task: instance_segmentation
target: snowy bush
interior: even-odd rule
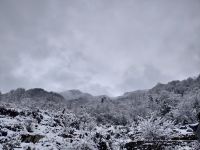
[[[167,139],[172,135],[174,126],[172,122],[160,117],[156,117],[153,115],[151,115],[148,119],[140,118],[139,123],[136,128],[136,129],[139,133],[138,139],[143,140],[150,140],[163,139]]]
[[[79,129],[80,124],[78,119],[76,115],[72,113],[68,112],[69,113],[66,113],[59,115],[60,122],[63,123],[64,126],[67,127],[73,127],[77,129]]]
[[[80,124],[80,129],[85,130],[92,131],[97,125],[95,118],[93,117],[89,114],[85,112],[85,113],[82,114],[78,116]]]
[[[84,139],[82,140],[76,141],[72,143],[68,143],[65,148],[69,150],[98,150],[96,145],[92,140],[88,139]]]
[[[171,113],[172,113],[173,117],[176,121],[178,123],[186,124],[187,123],[193,123],[197,121],[197,115],[200,111],[200,96],[199,92],[200,92],[199,90],[198,92],[194,94],[195,93],[189,93],[183,98],[182,99],[180,103],[178,105]]]

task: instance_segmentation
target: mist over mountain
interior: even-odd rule
[[[35,88],[26,90],[22,88],[17,89],[0,95],[0,148],[5,149],[11,149],[17,147],[24,149],[36,148],[41,149],[72,149],[83,150],[87,149],[92,150],[107,150],[120,148],[130,150],[135,147],[138,149],[146,148],[153,149],[165,149],[169,148],[176,149],[187,148],[192,150],[197,143],[197,136],[194,132],[200,110],[200,76],[194,78],[190,78],[180,81],[172,81],[166,84],[159,83],[149,90],[142,90],[127,92],[120,96],[115,97],[111,97],[104,95],[96,96],[76,90],[70,90],[59,93],[53,92],[49,92],[40,88]],[[165,140],[162,143],[156,143],[159,141]]]
[[[64,100],[71,100],[80,98],[84,98],[89,99],[93,97],[92,95],[88,93],[84,93],[79,90],[77,90],[73,89],[75,90],[70,90],[59,93],[66,99]]]
[[[125,92],[123,95],[115,97],[110,97],[106,95],[104,95],[94,96],[88,93],[85,93],[81,91],[76,89],[70,90],[65,91],[60,93],[52,92],[45,91],[44,89],[37,88],[25,90],[26,89],[20,88],[16,89],[4,94],[1,94],[1,102],[19,103],[23,103],[27,101],[34,103],[38,102],[51,103],[56,103],[54,104],[62,103],[66,104],[67,103],[77,103],[80,105],[84,105],[90,102],[94,103],[98,102],[102,100],[106,100],[113,101],[113,100],[118,101],[127,99],[128,100],[133,100],[137,99],[140,95],[151,95],[160,94],[165,91],[169,93],[170,94],[175,94],[175,95],[184,97],[185,95],[193,93],[198,92],[200,88],[200,75],[194,78],[189,78],[181,81],[177,80],[176,81],[172,81],[166,84],[159,83],[152,88],[148,90],[141,90],[129,92]]]

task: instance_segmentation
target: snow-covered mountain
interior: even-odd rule
[[[46,91],[38,88],[26,90],[21,88],[14,90],[4,94],[0,94],[0,149],[10,150],[11,149],[34,149],[38,150],[43,149],[63,150],[67,149],[72,150],[108,150],[127,149],[127,150],[138,149],[193,149],[198,146],[197,138],[188,125],[198,123],[198,117],[200,110],[200,76],[195,78],[191,78],[181,81],[173,81],[166,84],[158,84],[150,90],[144,90],[128,92],[118,97],[110,97],[105,95],[99,96],[93,96],[87,93],[84,93],[78,90],[71,90],[60,93]]]
[[[3,94],[1,94],[0,98],[0,102],[3,103],[9,103],[14,104],[17,106],[22,106],[39,108],[44,109],[54,108],[58,109],[60,107],[59,105],[63,104],[65,101],[64,97],[61,95],[57,93],[53,92],[48,92],[43,89],[37,88],[26,90],[22,88],[19,88],[15,90],[11,90],[10,92]]]
[[[90,99],[93,97],[92,95],[88,93],[84,93],[79,90],[77,90],[73,89],[75,90],[70,90],[59,93],[66,99],[64,100],[72,100],[81,98]]]

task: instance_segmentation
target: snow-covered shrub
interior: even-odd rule
[[[75,141],[71,143],[67,143],[67,146],[65,148],[69,150],[98,150],[98,149],[95,143],[90,139],[83,139],[81,140]]]
[[[177,108],[172,111],[173,118],[176,120],[176,123],[182,123],[180,124],[190,123],[194,122],[196,119],[195,120],[196,116],[196,113],[194,109],[193,110],[190,102],[181,102]]]
[[[84,114],[78,116],[80,124],[80,129],[85,130],[91,131],[95,128],[97,124],[95,118],[93,117],[89,114],[85,112],[86,113],[82,113]]]
[[[80,123],[76,115],[73,113],[67,112],[69,113],[66,113],[59,115],[60,122],[65,126],[63,127],[72,127],[78,129],[79,129],[80,125]]]
[[[172,135],[174,126],[172,121],[170,121],[160,117],[156,117],[153,115],[151,115],[148,119],[140,118],[139,123],[136,128],[139,134],[137,138],[143,140],[150,140],[163,139],[167,139]]]
[[[183,123],[181,124],[189,123],[193,123],[197,121],[197,114],[199,113],[200,109],[200,96],[199,92],[195,94],[191,93],[187,94],[181,101],[175,109],[171,112],[174,119],[178,123]]]

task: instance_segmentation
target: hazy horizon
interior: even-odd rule
[[[114,97],[122,96],[124,94],[128,92],[130,92],[143,91],[148,90],[154,87],[158,84],[167,84],[168,82],[164,83],[158,82],[157,83],[148,89],[139,89],[127,91],[125,91],[117,95],[108,94],[107,96]],[[97,96],[106,95],[105,93],[97,94],[93,94],[83,90],[77,89],[68,89],[61,91],[55,91],[48,89],[50,90],[45,89],[43,89],[48,91],[51,92],[61,93],[74,90],[77,90],[81,92],[90,94],[94,96]],[[40,89],[42,87],[32,87],[27,89],[27,88],[22,87],[18,87],[18,88],[22,88],[26,90],[38,88]],[[11,89],[7,91],[5,91],[1,94],[4,94],[9,92],[13,90],[17,90],[15,89]],[[189,78],[195,78],[199,76],[200,76],[200,74],[198,74],[198,76],[189,77],[184,79],[183,80],[185,80]],[[171,80],[174,81],[178,81],[174,79],[175,80]],[[178,80],[181,81],[182,81],[182,80]],[[171,82],[170,80],[169,83],[170,82]],[[0,92],[2,92],[1,90]]]

